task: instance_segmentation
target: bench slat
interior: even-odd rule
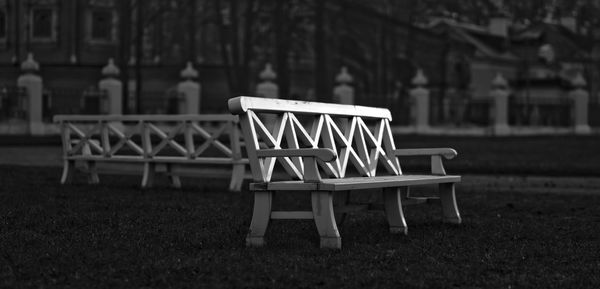
[[[74,155],[65,157],[66,159],[71,160],[93,161],[108,162],[143,162],[166,163],[189,164],[248,164],[248,159],[233,160],[230,158],[224,158],[210,157],[191,159],[184,159],[180,157],[172,156],[160,156],[152,158],[145,158],[142,156],[130,155],[132,156],[111,156],[110,158],[99,155]]]
[[[251,190],[271,190],[275,191],[280,190],[314,190],[335,191],[354,190],[378,188],[418,185],[460,182],[461,177],[454,175],[439,176],[431,175],[401,175],[397,176],[358,177],[350,177],[339,179],[322,179],[321,183],[305,183],[302,181],[273,181],[269,183],[253,183],[249,186]]]
[[[430,184],[451,183],[460,182],[461,178],[460,176],[452,175],[439,176],[431,175],[401,175],[397,176],[388,176],[366,177],[352,177],[341,179],[323,179],[321,184],[319,184],[319,189],[330,191],[367,189],[376,188],[393,187]]]
[[[328,103],[320,103],[305,101],[278,99],[270,99],[266,98],[241,96],[229,99],[228,103],[229,111],[233,114],[242,114],[249,110],[257,112],[265,112],[280,113],[283,111],[288,112],[292,112],[300,114],[323,114],[344,116],[348,116],[352,117],[357,116],[369,118],[383,118],[391,120],[391,114],[388,109],[353,105],[348,105]]]
[[[143,121],[160,122],[196,121],[231,121],[238,122],[238,116],[223,114],[183,114],[181,115],[56,115],[53,119],[54,122],[91,122],[112,121],[135,122]]]

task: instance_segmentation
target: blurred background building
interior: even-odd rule
[[[17,80],[28,68],[23,66],[29,54],[40,69],[30,69],[43,80],[42,112],[44,121],[49,122],[54,114],[103,112],[97,100],[104,95],[97,82],[104,77],[102,70],[112,58],[121,72],[115,76],[123,83],[122,113],[179,113],[177,84],[182,81],[181,72],[189,61],[198,74],[196,80],[201,84],[200,112],[226,112],[225,101],[234,95],[254,95],[265,65],[270,63],[275,71],[279,97],[309,100],[332,101],[336,77],[343,66],[351,76],[354,103],[387,107],[392,110],[396,124],[409,125],[414,119],[410,94],[418,70],[422,71],[429,94],[429,123],[433,125],[486,126],[492,121],[490,92],[499,73],[510,91],[509,124],[532,126],[569,126],[573,121],[573,105],[568,96],[576,81],[589,95],[589,123],[600,125],[600,9],[600,0],[509,1],[493,0],[379,0],[375,1],[341,0],[145,0],[0,0],[0,123],[18,120],[28,113],[21,100],[28,93],[17,85]]]

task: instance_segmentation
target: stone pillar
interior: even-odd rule
[[[199,114],[200,110],[201,90],[201,85],[196,81],[194,80],[198,78],[198,71],[194,69],[191,62],[187,62],[186,68],[181,71],[180,76],[184,79],[177,86],[177,93],[183,97],[183,101],[180,102],[178,112],[181,114]]]
[[[268,98],[279,98],[278,92],[279,94],[278,85],[274,81],[276,78],[276,73],[274,72],[270,63],[267,63],[263,71],[258,75],[261,81],[256,88],[256,92],[257,96]]]
[[[102,69],[102,73],[103,79],[99,81],[98,87],[101,91],[105,91],[107,95],[107,99],[101,101],[101,112],[109,114],[117,115],[121,115],[123,113],[122,104],[122,82],[118,78],[120,71],[118,67],[114,64],[114,60],[110,58],[107,65]]]
[[[42,102],[43,82],[41,77],[35,74],[39,69],[39,64],[34,59],[32,53],[29,53],[26,60],[21,65],[21,69],[23,73],[17,80],[17,86],[25,88],[27,95],[27,109],[29,128],[29,133],[33,135],[40,135],[44,134],[44,125],[42,121]]]
[[[492,81],[492,88],[490,92],[490,97],[493,102],[493,106],[490,112],[493,116],[493,134],[499,136],[506,135],[510,134],[510,128],[508,124],[508,99],[510,92],[507,81],[506,80],[501,73],[498,73]]]
[[[417,69],[417,73],[412,80],[412,84],[416,87],[410,90],[410,97],[412,105],[411,108],[411,114],[413,117],[414,125],[417,132],[423,132],[429,130],[429,90],[425,87],[428,81],[421,69]]]
[[[584,89],[587,83],[580,71],[575,78],[571,82],[574,88],[574,89],[569,92],[569,96],[573,102],[574,126],[574,132],[577,134],[591,134],[591,129],[588,123],[588,111],[589,93]]]
[[[333,91],[333,100],[335,103],[346,104],[354,104],[354,88],[350,85],[353,81],[353,77],[349,74],[346,67],[342,67],[339,74],[337,75],[335,80],[338,84]]]

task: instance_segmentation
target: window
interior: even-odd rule
[[[97,9],[91,12],[91,37],[93,40],[110,41],[112,40],[113,20],[113,16],[112,12],[108,10],[103,10]]]
[[[56,37],[55,29],[56,23],[56,13],[54,9],[50,8],[33,8],[31,11],[31,24],[30,22],[31,36],[32,40],[53,41]]]

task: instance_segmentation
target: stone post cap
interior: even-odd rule
[[[271,81],[275,80],[277,76],[272,67],[270,63],[266,63],[265,66],[264,70],[260,72],[259,77],[261,80],[266,81]]]
[[[39,66],[38,62],[36,62],[34,58],[33,53],[29,52],[25,61],[22,62],[21,67],[20,67],[22,71],[28,73],[32,73],[39,70]]]
[[[413,85],[414,85],[417,87],[422,87],[428,84],[428,80],[424,74],[422,69],[418,69],[416,74],[412,79],[411,81]]]
[[[575,77],[571,80],[571,84],[576,88],[582,88],[586,86],[587,84],[587,83],[581,72],[579,71]]]
[[[495,77],[492,81],[491,83],[493,88],[497,89],[501,89],[504,90],[508,88],[508,83],[506,79],[504,77],[502,73],[498,72]]]
[[[180,76],[184,79],[189,80],[194,79],[198,77],[198,72],[197,70],[193,68],[192,62],[188,61],[186,65],[186,68],[181,71]]]
[[[114,63],[114,59],[109,57],[107,65],[102,68],[101,72],[103,76],[108,77],[115,77],[119,75],[120,74],[120,70]]]
[[[349,74],[347,67],[343,66],[343,68],[342,66],[340,72],[336,77],[336,82],[340,83],[341,84],[349,84],[353,81],[353,77]]]

